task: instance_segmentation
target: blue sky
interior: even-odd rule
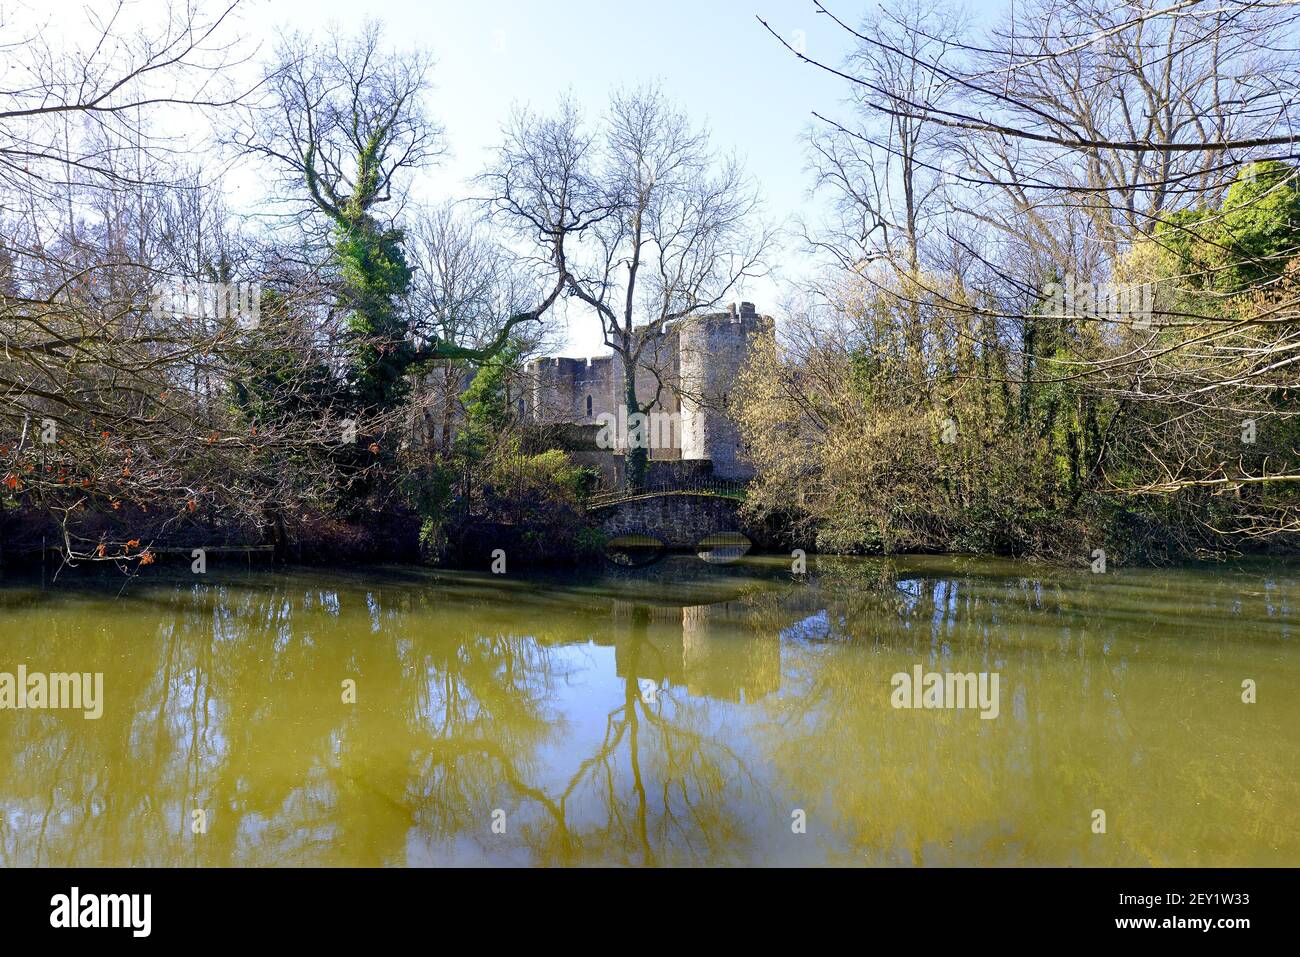
[[[484,166],[504,118],[516,102],[545,109],[569,92],[594,115],[602,109],[612,88],[655,80],[697,120],[711,126],[717,146],[739,150],[778,208],[796,210],[804,198],[803,154],[797,140],[813,108],[831,108],[843,94],[843,85],[796,61],[754,19],[758,12],[789,37],[801,30],[809,52],[838,62],[847,49],[844,33],[814,13],[808,0],[661,0],[637,5],[594,0],[383,0],[365,6],[353,0],[252,0],[240,19],[253,37],[265,36],[268,48],[275,29],[286,26],[306,30],[334,23],[353,29],[366,17],[381,21],[391,44],[429,48],[437,59],[431,103],[435,115],[445,124],[453,153],[433,180],[449,190]],[[840,4],[846,13],[867,8],[859,1]]]
[[[805,0],[667,0],[638,4],[592,0],[383,0],[365,6],[353,0],[253,0],[240,14],[244,30],[270,48],[276,29],[287,27],[308,31],[334,23],[351,30],[368,16],[384,24],[387,41],[397,46],[422,45],[436,56],[431,109],[446,128],[451,154],[417,184],[417,197],[429,201],[473,195],[467,180],[485,167],[503,121],[516,103],[547,109],[568,92],[594,117],[600,113],[612,88],[654,80],[699,123],[709,125],[717,148],[738,151],[763,190],[769,217],[780,222],[809,207],[801,134],[811,121],[810,110],[834,110],[844,94],[843,84],[798,62],[768,34],[754,16],[758,13],[791,41],[801,40],[810,54],[838,64],[849,48],[846,35]],[[568,326],[565,352],[578,356],[602,351],[595,320],[574,310],[557,318]],[[753,284],[743,292],[765,312],[776,312],[783,284],[780,276]],[[795,248],[778,257],[784,279],[796,278],[807,266]],[[831,0],[831,9],[855,22],[871,6],[860,1]]]
[[[333,25],[353,33],[367,18],[382,22],[389,45],[426,48],[437,58],[429,110],[445,128],[450,151],[439,166],[412,179],[413,198],[426,204],[474,196],[470,179],[485,168],[514,104],[549,110],[567,93],[594,118],[602,112],[613,89],[656,81],[698,123],[711,128],[715,148],[738,153],[760,186],[770,222],[783,225],[799,214],[816,221],[820,202],[811,198],[802,136],[812,123],[811,112],[837,113],[847,92],[845,82],[798,61],[755,18],[760,15],[788,40],[821,61],[839,66],[851,48],[851,37],[806,0],[659,0],[635,4],[614,0],[380,0],[366,4],[356,0],[243,0],[223,37],[243,37],[239,53],[270,56],[279,30],[322,31]],[[10,28],[23,21],[41,24],[44,36],[77,46],[95,42],[90,17],[112,12],[115,0],[94,0],[52,8],[43,0],[17,0],[14,6],[0,6],[0,16]],[[774,276],[750,283],[734,297],[753,300],[762,312],[780,315],[781,299],[812,268],[800,245],[793,240],[773,258]],[[602,352],[598,322],[575,309],[556,316],[566,354],[587,355]],[[236,210],[260,209],[266,174],[242,158],[227,165],[231,204]],[[824,0],[833,13],[855,26],[881,8],[882,0]],[[129,0],[118,26],[131,22],[156,30],[160,0]],[[196,149],[198,130],[181,125],[179,137]],[[980,16],[1003,6],[1002,0],[978,0]],[[206,0],[201,7],[211,16],[225,0]],[[240,68],[252,79],[253,62]]]

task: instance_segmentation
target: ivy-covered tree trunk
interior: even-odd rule
[[[382,228],[373,218],[363,215],[353,221],[338,224],[335,254],[341,270],[344,300],[352,307],[346,323],[350,339],[348,381],[359,414],[380,414],[397,406],[406,396],[408,389],[407,372],[415,360],[415,350],[407,338],[408,322],[401,303],[409,290],[412,274],[402,248],[403,237],[399,230]]]
[[[644,487],[648,465],[648,446],[649,428],[643,425],[639,428],[634,428],[634,423],[642,421],[632,417],[642,415],[636,392],[635,375],[635,367],[625,367],[625,409],[628,423],[626,432],[627,446],[625,453],[625,484],[627,488],[634,489]]]

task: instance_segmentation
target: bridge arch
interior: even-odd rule
[[[702,490],[680,489],[626,494],[611,501],[598,502],[589,507],[589,513],[608,538],[636,534],[656,537],[671,549],[692,549],[706,537],[724,532],[737,532],[751,538],[739,515],[741,500],[737,497]]]

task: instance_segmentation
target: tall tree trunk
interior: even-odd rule
[[[628,488],[642,488],[645,483],[648,459],[647,438],[647,427],[632,429],[633,416],[641,414],[636,392],[635,373],[635,365],[629,367],[625,362],[625,404],[628,426],[628,446],[625,453],[625,481]]]

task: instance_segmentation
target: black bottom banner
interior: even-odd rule
[[[926,943],[1115,939],[1185,942],[1195,939],[1226,946],[1281,934],[1295,923],[1294,870],[675,870],[641,871],[581,870],[542,873],[520,870],[109,870],[13,869],[0,872],[0,914],[8,941],[50,936],[123,945],[268,942],[340,944],[375,942],[441,925],[462,932],[487,931],[482,943],[539,942],[566,928],[652,931],[656,922],[717,929],[723,939],[759,938],[815,920],[821,933],[841,929],[854,934],[919,933]]]

